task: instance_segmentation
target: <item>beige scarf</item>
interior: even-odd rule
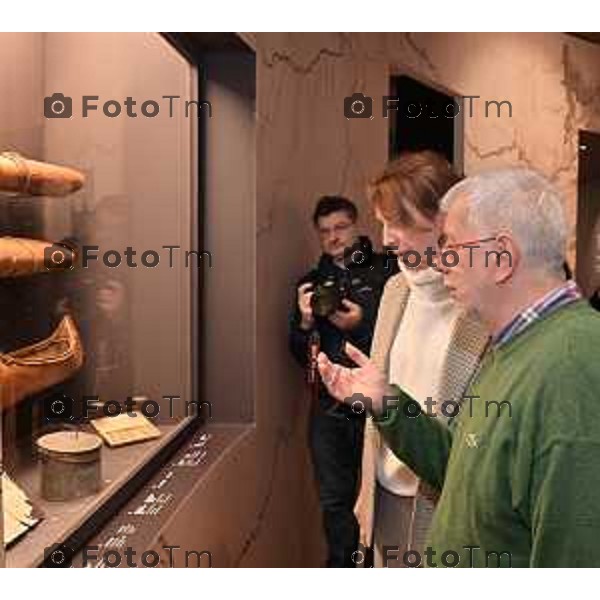
[[[469,312],[463,312],[456,319],[444,363],[439,386],[440,399],[460,402],[489,339],[489,334],[475,315]],[[390,352],[409,298],[410,289],[403,275],[398,274],[387,281],[378,312],[371,352],[371,358],[383,372],[389,373]],[[362,463],[361,488],[355,510],[361,529],[360,542],[368,547],[372,544],[376,474],[376,463],[380,446],[383,442],[376,427],[371,419],[367,419]],[[420,482],[419,493],[431,499],[435,493]]]

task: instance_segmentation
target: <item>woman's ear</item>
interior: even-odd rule
[[[435,228],[438,234],[438,235],[443,231],[446,214],[445,212],[439,211],[435,216],[433,222]]]

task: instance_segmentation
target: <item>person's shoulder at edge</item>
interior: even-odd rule
[[[600,349],[600,315],[583,300],[565,309],[559,320],[549,323],[543,337],[538,339],[539,350],[536,354],[536,365],[529,370],[538,391],[530,399],[526,411],[539,412],[546,427],[550,426],[553,434],[573,440],[585,437],[592,430],[600,430],[600,411],[594,409],[590,403],[595,403],[600,389],[600,368],[597,363]]]
[[[559,327],[555,327],[548,337],[548,342],[560,350],[554,361],[553,367],[573,370],[573,375],[580,371],[582,375],[593,376],[600,386],[600,369],[597,361],[600,354],[600,314],[591,307],[586,300],[582,299],[567,310]],[[598,389],[593,392],[597,393]]]
[[[548,326],[539,330],[543,337],[544,346],[553,348],[557,350],[557,363],[564,357],[584,356],[584,349],[600,349],[600,313],[594,310],[584,298],[567,306],[562,308],[553,316],[552,322],[548,322]]]
[[[564,360],[570,357],[584,356],[583,349],[595,347],[600,351],[600,314],[589,306],[586,300],[582,299],[559,309],[534,323],[507,345],[501,346],[501,351],[507,359],[511,359],[515,352],[526,351],[530,368],[543,363],[547,367],[559,367]],[[539,352],[533,351],[533,347],[539,348]]]

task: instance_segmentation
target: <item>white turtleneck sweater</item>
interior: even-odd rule
[[[430,406],[431,411],[439,411],[444,400],[438,397],[438,387],[454,323],[459,311],[444,285],[442,274],[430,268],[419,270],[409,269],[399,260],[400,267],[410,288],[409,298],[395,338],[392,344],[389,365],[389,382],[398,385],[425,407],[425,402],[429,396],[437,403]],[[377,479],[388,491],[401,496],[415,496],[418,485],[418,480],[411,470],[403,463],[383,443],[377,462]]]

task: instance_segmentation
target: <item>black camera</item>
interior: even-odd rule
[[[344,115],[347,119],[354,118],[372,118],[372,98],[364,95],[361,93],[354,93],[353,95],[344,98]]]
[[[348,278],[345,273],[342,277],[330,276],[316,282],[313,287],[314,294],[311,299],[311,306],[314,316],[327,317],[343,307],[342,301],[348,297],[349,290],[350,286]]]

